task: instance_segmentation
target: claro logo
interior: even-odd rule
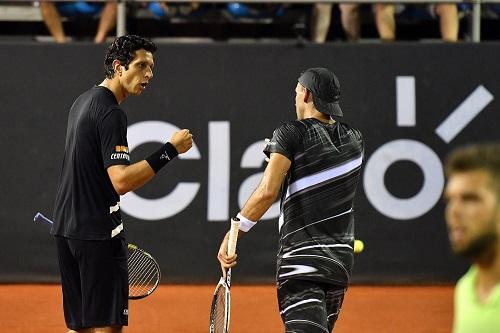
[[[444,184],[443,166],[440,159],[430,147],[418,141],[406,139],[399,139],[384,144],[377,149],[370,157],[365,167],[363,182],[366,195],[369,201],[380,213],[393,219],[404,220],[420,217],[434,207],[441,196]],[[493,95],[484,87],[480,85],[463,101],[449,115],[434,131],[444,142],[449,143],[493,100]],[[412,197],[403,199],[393,196],[386,187],[384,181],[384,176],[388,168],[397,161],[409,161],[416,164],[422,171],[424,178],[423,184],[419,192]],[[412,127],[416,126],[415,80],[414,76],[398,76],[396,80],[396,89],[397,125],[401,127]]]
[[[208,221],[227,221],[229,217],[230,153],[230,123],[226,121],[210,121],[208,136],[208,172],[207,217]],[[121,209],[130,216],[145,220],[157,220],[169,218],[184,210],[194,199],[200,188],[201,184],[196,182],[179,182],[170,193],[160,198],[152,199],[143,198],[131,191],[121,198]],[[146,121],[131,125],[128,129],[128,141],[130,151],[144,143],[151,142],[157,142],[164,143],[165,137],[168,137],[179,128],[169,123],[157,121]],[[265,155],[261,152],[264,146],[264,139],[251,144],[241,157],[240,168],[260,168],[264,162]],[[262,177],[262,171],[249,177],[243,181],[239,189],[238,197],[239,207],[243,206],[244,202],[255,188]],[[192,147],[187,153],[177,156],[181,159],[200,159],[201,155],[195,142]],[[277,218],[279,214],[279,203],[275,203],[262,218],[265,219]]]
[[[364,168],[363,183],[366,196],[371,205],[383,215],[398,220],[406,220],[420,217],[434,207],[441,196],[444,184],[442,161],[432,148],[421,142],[410,139],[399,139],[382,144],[368,158]],[[207,221],[227,221],[229,217],[230,167],[230,121],[209,121],[208,126],[208,168]],[[143,198],[132,192],[123,195],[121,207],[125,213],[142,220],[158,220],[172,217],[188,207],[198,193],[201,184],[196,182],[179,182],[170,193],[160,198],[152,199]],[[458,105],[434,131],[444,142],[449,143],[493,100],[493,95],[484,87],[480,85]],[[408,161],[415,164],[423,173],[423,185],[414,196],[407,198],[399,198],[390,193],[384,182],[384,176],[389,167],[399,161]],[[396,78],[397,120],[397,127],[416,127],[415,78],[412,76],[400,76]],[[179,128],[169,123],[157,121],[146,121],[131,125],[128,129],[128,138],[130,151],[142,144],[149,142],[164,142],[165,138]],[[240,160],[240,167],[257,169],[263,165],[265,156],[262,152],[264,140],[259,140],[247,147]],[[238,193],[238,203],[241,208],[262,177],[262,171],[248,177],[241,183]],[[191,150],[185,154],[179,155],[179,159],[200,159],[200,152],[195,143]],[[279,203],[274,203],[262,219],[273,219],[279,217]]]

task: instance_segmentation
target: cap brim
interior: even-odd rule
[[[326,103],[321,100],[322,99],[316,98],[315,97],[313,93],[313,101],[314,105],[319,112],[330,115],[342,117],[343,113],[338,102]]]

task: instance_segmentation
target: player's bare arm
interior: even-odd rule
[[[281,186],[290,167],[291,161],[286,157],[278,153],[272,153],[268,164],[264,172],[262,180],[245,204],[240,213],[250,220],[257,221],[261,218],[274,202],[281,189]]]
[[[108,168],[107,171],[114,188],[119,195],[122,195],[128,192],[136,190],[144,185],[153,178],[156,173],[152,166],[145,160],[129,165],[115,165]],[[174,133],[171,138],[170,142],[177,152],[180,154],[187,152],[192,147],[193,141],[193,136],[187,129],[183,129]]]
[[[141,187],[154,177],[155,173],[145,159],[136,163],[129,165],[118,165],[110,166],[107,170],[109,176],[115,190],[119,195],[123,195],[130,191],[133,191]]]
[[[278,153],[272,153],[268,165],[265,170],[261,181],[244,206],[240,213],[248,219],[252,221],[258,221],[271,206],[280,192],[281,186],[290,167],[291,161],[286,157]],[[227,233],[224,238],[219,249],[218,258],[221,265],[225,270],[236,265],[236,255],[230,256],[227,255],[227,248],[229,233]],[[240,237],[246,233],[240,230],[239,237]]]

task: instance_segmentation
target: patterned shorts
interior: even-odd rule
[[[294,279],[289,280],[279,281],[277,287],[278,300],[280,313],[285,327],[285,333],[330,333],[333,329],[341,308],[347,287],[324,283]]]

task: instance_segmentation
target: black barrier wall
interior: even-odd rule
[[[346,121],[360,128],[366,139],[366,160],[355,209],[357,237],[365,241],[365,252],[356,258],[353,282],[388,283],[421,283],[454,282],[466,267],[466,263],[453,257],[448,246],[441,196],[443,185],[442,158],[453,148],[464,143],[498,139],[499,104],[495,97],[500,94],[498,63],[500,44],[463,45],[308,45],[301,47],[290,45],[177,45],[161,45],[155,57],[155,78],[142,96],[128,98],[122,105],[129,117],[129,144],[133,161],[142,159],[177,128],[189,128],[194,134],[195,146],[189,153],[168,166],[149,184],[137,192],[121,197],[128,239],[147,249],[159,259],[165,282],[215,282],[219,274],[216,253],[231,216],[237,212],[259,180],[264,167],[262,143],[282,121],[295,119],[294,89],[298,75],[306,67],[327,66],[337,73],[342,85],[342,105]],[[0,196],[1,282],[58,281],[58,272],[54,242],[45,227],[32,223],[33,215],[39,210],[51,216],[64,142],[67,113],[74,99],[82,92],[103,79],[102,66],[105,47],[90,45],[1,44],[0,49],[1,78],[0,85],[0,139],[3,156],[0,168],[1,186]],[[273,281],[278,228],[276,204],[261,222],[239,244],[239,264],[233,277],[241,282],[268,282]]]

